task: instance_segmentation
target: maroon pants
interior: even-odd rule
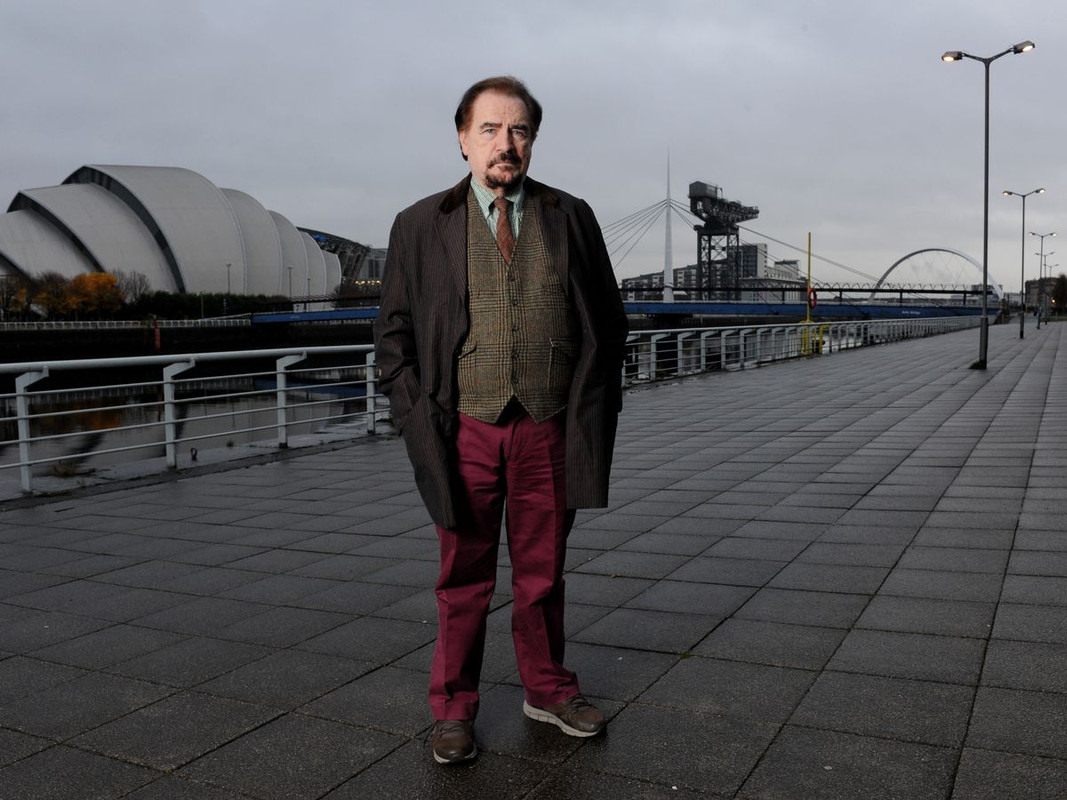
[[[566,542],[575,514],[566,508],[564,473],[564,431],[563,414],[537,424],[524,413],[493,425],[460,414],[457,440],[458,470],[465,496],[460,498],[460,522],[455,529],[438,528],[442,567],[436,588],[439,627],[430,680],[430,705],[435,719],[474,719],[478,709],[478,689],[485,641],[487,613],[495,588],[501,519],[506,514],[507,540],[512,567],[512,630],[517,664],[528,702],[538,707],[560,702],[579,692],[576,676],[562,666],[564,651],[564,566]]]

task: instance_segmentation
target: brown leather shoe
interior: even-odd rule
[[[537,721],[547,722],[555,725],[568,735],[578,737],[589,737],[600,733],[605,727],[605,718],[598,709],[581,695],[577,694],[560,703],[541,708],[535,707],[524,701],[523,709],[526,716]]]
[[[453,764],[472,759],[477,755],[477,750],[473,736],[473,720],[440,720],[435,722],[431,735],[431,745],[434,759],[439,764]]]

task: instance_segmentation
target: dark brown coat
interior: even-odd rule
[[[422,200],[398,214],[391,232],[375,333],[379,386],[389,399],[393,421],[404,438],[420,492],[433,521],[446,528],[456,527],[453,446],[457,418],[456,359],[468,329],[466,235],[468,176],[453,188]],[[609,475],[618,414],[621,409],[621,373],[627,323],[612,267],[594,214],[584,201],[526,178],[526,202],[539,204],[546,244],[580,321],[581,344],[566,413],[566,476],[569,508],[607,506]]]

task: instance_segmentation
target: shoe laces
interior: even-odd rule
[[[583,709],[593,707],[593,704],[586,699],[580,693],[564,701],[561,705],[564,712],[576,713]]]
[[[454,733],[459,733],[464,732],[467,720],[438,720],[431,729],[430,735],[436,734],[444,736]]]

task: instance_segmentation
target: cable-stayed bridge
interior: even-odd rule
[[[716,316],[854,318],[937,316],[980,313],[982,266],[965,253],[942,247],[925,248],[906,254],[877,277],[742,225],[758,217],[759,208],[727,199],[720,187],[700,181],[689,184],[689,206],[671,198],[668,183],[668,197],[603,228],[605,239],[617,270],[641,239],[663,219],[667,230],[663,273],[649,273],[620,281],[630,312],[666,316],[709,315]],[[671,263],[670,218],[677,217],[697,234],[697,263],[676,269]],[[811,260],[857,277],[857,281],[821,280],[809,270]],[[987,307],[997,314],[1004,299],[1000,285],[989,283]],[[798,259],[781,257],[772,247],[808,254],[809,269],[802,275]]]

